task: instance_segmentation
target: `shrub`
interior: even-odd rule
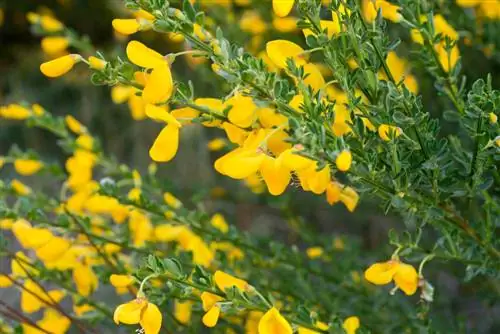
[[[115,332],[116,326],[139,326],[144,333],[199,332],[206,326],[215,332],[278,333],[351,333],[464,331],[456,318],[435,322],[433,275],[427,276],[427,269],[454,262],[466,271],[455,275],[464,281],[479,279],[491,282],[487,294],[496,291],[500,253],[496,236],[500,210],[498,206],[500,141],[497,119],[500,97],[490,74],[468,85],[462,73],[462,49],[481,48],[488,58],[494,56],[495,33],[500,7],[499,1],[318,1],[302,0],[191,2],[151,0],[125,0],[130,15],[113,20],[112,25],[118,34],[133,35],[117,56],[110,51],[97,52],[90,41],[48,14],[27,13],[34,32],[42,37],[41,47],[52,59],[41,64],[40,71],[51,79],[86,66],[93,85],[109,85],[114,103],[128,103],[134,121],[151,120],[162,125],[148,152],[153,163],[144,171],[116,161],[104,148],[103,143],[72,115],[56,116],[37,104],[14,103],[1,107],[0,117],[51,132],[66,155],[65,165],[43,161],[43,154],[14,147],[0,159],[0,168],[12,168],[22,178],[0,183],[0,227],[15,237],[15,243],[2,239],[2,253],[11,263],[11,270],[1,270],[0,285],[21,290],[20,311],[2,301],[5,332],[16,324],[26,333],[65,333],[72,327],[87,334],[99,329]],[[181,201],[156,169],[175,158],[186,130],[201,126],[226,135],[209,140],[207,150],[220,153],[213,166],[217,172],[231,179],[239,180],[264,201],[281,208],[302,237],[301,248],[279,239],[267,240],[248,233],[205,205],[220,196],[222,189],[199,192]],[[294,187],[321,197],[331,205],[342,205],[355,216],[360,199],[375,198],[384,212],[399,214],[404,225],[388,233],[391,253],[382,248],[376,260],[361,247],[358,236],[323,236],[307,233],[290,202],[273,202],[272,196],[299,196]],[[148,42],[161,35],[184,46],[181,51],[159,52]],[[206,77],[212,82],[210,96],[197,94],[197,80]],[[33,189],[25,184],[36,178],[50,177],[50,183]],[[192,79],[182,80],[184,66],[194,67]],[[134,34],[148,31],[149,41],[139,42]],[[109,301],[110,287],[124,298]],[[433,100],[440,110],[428,108],[424,98]],[[29,315],[42,309],[45,313],[39,321]],[[393,285],[389,294],[377,285]]]

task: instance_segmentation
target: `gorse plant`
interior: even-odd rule
[[[150,30],[184,44],[183,51],[163,54],[134,39],[128,42],[122,56],[113,56],[95,52],[91,42],[49,15],[29,13],[28,18],[37,34],[43,35],[42,49],[55,58],[40,65],[41,73],[50,78],[60,77],[76,66],[88,66],[92,84],[111,86],[114,103],[128,102],[134,120],[150,119],[163,125],[148,153],[155,163],[166,163],[175,158],[185,128],[195,126],[224,130],[226,138],[210,140],[207,149],[224,152],[213,162],[215,171],[230,178],[244,181],[253,192],[281,196],[292,183],[304,191],[323,196],[329,204],[342,203],[353,215],[360,199],[376,197],[383,211],[399,214],[405,226],[388,234],[392,253],[367,266],[367,257],[354,237],[309,238],[306,252],[277,240],[269,242],[237,229],[220,214],[206,209],[202,202],[215,194],[198,194],[189,201],[181,202],[156,174],[157,164],[142,173],[109,157],[96,137],[73,116],[56,117],[38,105],[12,104],[1,108],[0,116],[51,132],[68,156],[64,166],[47,164],[33,151],[24,152],[15,147],[0,159],[0,167],[12,164],[18,175],[27,176],[44,172],[51,175],[51,187],[33,190],[16,179],[0,184],[1,229],[10,230],[23,250],[19,251],[4,238],[1,252],[12,262],[11,270],[1,270],[0,287],[13,286],[21,290],[21,313],[2,301],[6,332],[14,322],[20,322],[23,333],[66,333],[71,326],[83,333],[95,333],[97,324],[114,333],[117,325],[134,325],[147,334],[203,331],[203,326],[224,333],[311,333],[450,332],[432,322],[434,293],[433,278],[425,276],[426,268],[453,261],[466,269],[459,279],[466,281],[479,277],[490,282],[492,291],[498,291],[500,252],[496,236],[500,218],[500,129],[496,119],[500,108],[500,92],[495,90],[490,76],[468,84],[461,74],[461,48],[472,45],[495,55],[492,28],[500,17],[500,1],[351,1],[345,0],[201,1],[125,0],[125,6],[134,17],[113,19],[112,27],[123,36]],[[197,81],[180,82],[175,70],[181,56],[202,67],[216,82],[212,96],[197,95]],[[425,77],[434,82],[428,93],[444,108],[437,116],[425,109],[418,78]],[[111,284],[125,302],[110,303],[95,293]],[[237,30],[250,38],[234,43],[231,37]],[[411,52],[410,63],[399,54],[403,44]],[[36,321],[27,315],[43,308],[43,319]],[[406,299],[418,293],[421,302],[408,304]],[[393,284],[390,294],[375,285]],[[60,302],[68,296],[72,301],[72,309]],[[269,38],[277,30],[282,39]]]

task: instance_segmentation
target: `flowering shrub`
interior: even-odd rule
[[[20,176],[0,183],[0,228],[15,240],[2,239],[1,252],[12,264],[0,273],[0,287],[20,290],[20,309],[1,301],[4,332],[65,333],[72,328],[83,333],[138,329],[147,334],[212,331],[230,333],[324,333],[435,332],[444,330],[433,323],[434,277],[425,275],[427,268],[453,262],[461,267],[460,280],[484,279],[497,284],[500,255],[497,227],[500,222],[499,191],[500,130],[497,121],[500,105],[500,92],[494,89],[491,76],[467,84],[461,73],[461,49],[478,48],[492,58],[497,41],[491,29],[500,17],[500,1],[350,1],[272,0],[199,1],[125,0],[126,13],[110,22],[116,33],[130,37],[120,55],[96,51],[91,42],[49,14],[27,13],[34,32],[42,37],[41,48],[52,59],[41,64],[40,70],[47,78],[58,78],[78,67],[86,67],[92,84],[111,86],[111,98],[117,105],[127,101],[133,120],[162,124],[148,152],[152,162],[146,172],[118,162],[74,115],[56,116],[38,104],[14,103],[0,107],[2,121],[23,122],[26,126],[51,132],[67,156],[64,165],[43,161],[43,154],[14,147],[0,158],[0,168],[11,168]],[[390,250],[372,263],[354,236],[304,237],[306,250],[279,240],[264,240],[235,227],[231,220],[203,205],[218,193],[202,194],[181,202],[156,171],[177,156],[180,139],[189,127],[204,127],[223,136],[212,139],[206,148],[218,154],[212,168],[229,179],[240,180],[257,196],[282,196],[293,187],[320,196],[331,205],[342,205],[355,216],[359,201],[376,197],[383,211],[400,215],[405,226],[389,233]],[[185,58],[198,76],[211,76],[214,89],[209,96],[197,94],[197,75],[190,81],[180,80],[179,58]],[[182,51],[168,52],[148,46],[137,33],[149,31],[182,45]],[[446,107],[437,116],[426,110],[422,96],[431,96]],[[50,186],[33,189],[28,185],[37,177],[50,177]],[[432,86],[420,86],[420,78],[434,81]],[[412,50],[407,58],[399,50]],[[41,318],[30,316],[43,309]],[[390,284],[390,295],[383,287]]]

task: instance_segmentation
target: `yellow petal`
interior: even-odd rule
[[[115,287],[126,287],[130,285],[134,282],[134,278],[132,276],[128,275],[122,275],[112,274],[110,277],[110,283]]]
[[[228,114],[228,118],[231,123],[242,128],[250,127],[256,118],[256,114],[257,106],[253,102],[251,97],[244,96],[240,95],[236,95],[230,99],[225,103],[231,107]]]
[[[379,285],[384,285],[389,283],[392,281],[393,277],[396,272],[400,262],[394,261],[387,261],[389,262],[377,263],[373,264],[365,271],[364,275],[366,280],[374,284]]]
[[[208,311],[210,309],[218,302],[223,300],[223,298],[217,295],[207,292],[203,292],[200,297],[202,301],[202,307],[204,311]]]
[[[53,78],[61,76],[65,74],[71,70],[75,64],[77,62],[81,60],[81,56],[76,54],[71,54],[64,56],[60,57],[48,62],[46,62],[40,65],[40,69],[43,74],[48,77]]]
[[[215,326],[217,323],[218,319],[220,315],[220,307],[216,305],[212,306],[209,311],[203,316],[202,321],[205,326],[210,328]]]
[[[303,66],[304,74],[308,76],[304,79],[304,83],[306,86],[310,86],[313,90],[313,92],[317,92],[325,86],[325,81],[320,71],[316,65],[308,63]]]
[[[414,267],[408,264],[401,263],[397,268],[397,270],[394,276],[394,281],[397,287],[403,291],[407,295],[412,295],[417,291],[419,279],[418,274]]]
[[[112,101],[116,104],[120,104],[126,102],[130,97],[133,93],[133,88],[128,86],[121,85],[117,85],[111,88],[111,95]]]
[[[346,334],[355,334],[357,330],[360,326],[360,322],[358,317],[354,316],[353,316],[346,318],[343,323],[343,328],[346,332]]]
[[[142,97],[133,94],[129,97],[128,104],[132,118],[135,120],[141,120],[145,119],[146,116],[145,111],[145,103]]]
[[[32,190],[32,189],[18,180],[15,179],[11,181],[11,186],[14,191],[19,195],[24,196],[31,194]]]
[[[167,162],[174,158],[178,149],[179,141],[179,127],[173,124],[168,124],[160,133],[153,144],[149,152],[151,159],[157,162]]]
[[[6,288],[12,286],[13,284],[12,280],[6,275],[2,274],[0,274],[0,288]]]
[[[48,37],[44,37],[41,42],[41,46],[44,52],[50,55],[57,55],[65,51],[69,45],[69,40],[65,37],[55,36],[52,36]]]
[[[75,266],[73,270],[73,279],[77,288],[77,291],[83,296],[89,296],[92,292],[96,290],[98,286],[98,279],[96,275],[93,271],[90,265],[84,264],[78,262]]]
[[[223,291],[234,286],[241,290],[246,290],[248,286],[247,282],[241,279],[239,279],[233,276],[222,271],[219,270],[215,272],[214,276],[214,280],[218,288]]]
[[[157,121],[162,121],[168,124],[171,124],[180,127],[182,126],[173,115],[164,109],[165,108],[159,107],[151,104],[147,104],[149,105],[146,105],[146,115],[150,118]]]
[[[146,68],[154,68],[158,66],[164,64],[165,60],[161,54],[149,48],[143,44],[137,41],[130,41],[127,46],[126,50],[127,56],[131,62],[139,66]]]
[[[57,260],[60,257],[70,248],[71,244],[69,241],[61,237],[55,236],[47,243],[41,247],[36,249],[36,254],[39,259],[45,262],[45,261],[49,262]]]
[[[228,138],[231,142],[235,144],[242,145],[249,133],[235,125],[228,122],[223,122],[222,126]]]
[[[92,56],[91,55],[88,59],[89,64],[90,68],[92,68],[98,70],[103,70],[105,67],[107,63],[105,60]]]
[[[139,30],[140,26],[140,25],[137,19],[115,19],[112,21],[112,25],[115,30],[121,34],[126,35],[130,35],[135,33]]]
[[[43,166],[43,163],[37,160],[29,159],[16,159],[14,162],[14,167],[16,171],[18,174],[26,176],[34,174],[40,170]]]
[[[156,305],[148,302],[146,307],[143,311],[142,316],[141,314],[140,324],[143,329],[145,334],[158,334],[161,328],[162,322],[162,315],[159,309]]]
[[[66,117],[65,115],[65,122],[69,129],[74,133],[78,135],[80,135],[86,132],[87,132],[87,130],[85,126],[84,126],[77,120],[71,115],[67,115]]]
[[[358,193],[351,187],[347,186],[342,188],[342,190],[340,194],[340,199],[342,202],[350,212],[354,211],[357,205],[359,200],[359,196]]]
[[[294,171],[298,171],[303,170],[310,167],[314,162],[314,161],[310,159],[297,154],[300,150],[294,148],[286,150],[279,156],[282,161],[283,165],[289,169]]]
[[[259,169],[264,159],[265,155],[261,153],[258,153],[247,150],[241,149],[237,149],[229,153],[218,159],[215,163],[215,167],[218,172],[222,174],[230,177],[236,179],[243,179],[257,172]]]
[[[119,305],[114,312],[113,319],[116,324],[124,323],[125,324],[138,324],[141,320],[141,315],[143,310],[148,304],[146,300],[142,299],[136,299],[127,303]]]
[[[47,295],[40,286],[35,282],[29,279],[27,279],[24,284],[21,293],[21,298],[20,305],[23,312],[30,313],[36,312],[47,304],[43,301],[47,301]]]
[[[326,193],[327,201],[331,206],[339,201],[340,201],[341,191],[341,187],[339,183],[335,182],[330,182],[326,189]]]
[[[258,329],[259,334],[292,334],[293,332],[291,325],[288,322],[280,313],[277,309],[273,307],[268,311],[264,315],[259,322]]]
[[[64,27],[64,25],[54,17],[47,15],[42,15],[40,18],[40,24],[45,31],[50,32],[56,32],[62,30]]]
[[[351,152],[347,150],[344,150],[337,156],[336,161],[336,165],[339,171],[343,171],[344,172],[349,170],[352,162],[352,156]]]
[[[304,49],[298,45],[294,43],[287,40],[276,40],[266,43],[266,51],[268,56],[277,67],[281,69],[287,69],[287,59],[292,58],[297,65],[304,65],[306,61],[306,55],[304,55]]]
[[[260,172],[268,188],[269,193],[275,196],[277,196],[283,193],[288,185],[291,179],[291,175],[290,170],[283,166],[278,159],[266,156],[260,168]]]
[[[402,130],[398,127],[385,124],[381,124],[378,129],[378,133],[381,139],[385,141],[390,141],[391,139],[399,137],[402,133]]]
[[[185,325],[189,324],[189,323],[191,319],[193,302],[191,301],[183,301],[175,300],[174,305],[174,316],[180,323]]]
[[[274,13],[279,17],[284,17],[288,15],[291,11],[293,8],[295,0],[273,0],[272,4]]]
[[[166,61],[164,61],[155,67],[148,79],[143,91],[143,99],[148,103],[158,103],[167,101],[171,97],[173,90],[173,82],[169,65]]]

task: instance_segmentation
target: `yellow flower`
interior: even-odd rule
[[[66,55],[44,63],[40,65],[40,69],[43,74],[48,77],[53,78],[61,76],[65,74],[71,70],[76,63],[82,59],[80,55],[76,54],[69,54],[71,55]]]
[[[31,115],[31,111],[26,108],[20,105],[16,104],[12,104],[5,107],[0,107],[0,116],[7,119],[20,120],[24,120],[30,117]]]
[[[398,56],[394,51],[390,51],[387,56],[386,62],[390,70],[390,71],[396,82],[399,82],[404,79],[404,83],[409,90],[414,94],[418,93],[418,84],[414,76],[409,73],[409,68],[406,61]],[[385,73],[381,72],[379,75],[380,78],[387,80]]]
[[[226,145],[226,141],[222,138],[214,138],[208,142],[207,146],[210,151],[218,151],[225,147]]]
[[[248,136],[248,132],[228,122],[223,122],[222,126],[229,140],[230,141],[235,144],[242,145],[247,137]]]
[[[200,297],[202,301],[202,306],[203,310],[207,312],[208,311],[218,302],[223,300],[223,298],[217,295],[207,292],[203,292]]]
[[[167,101],[171,96],[173,92],[174,86],[170,68],[167,62],[163,61],[162,63],[157,64],[151,73],[146,84],[144,88],[142,97],[146,103],[150,103],[154,104]]]
[[[245,128],[250,127],[255,120],[257,115],[256,116],[257,107],[254,103],[251,97],[244,96],[240,94],[237,94],[227,100],[226,105],[231,107],[228,114],[228,118],[230,122],[237,126],[241,128]]]
[[[59,21],[55,18],[47,15],[42,15],[40,18],[40,22],[41,26],[45,31],[50,32],[57,32],[63,29],[64,25]]]
[[[350,212],[354,211],[357,205],[359,200],[359,196],[356,191],[352,188],[348,186],[344,186],[336,182],[330,182],[326,188],[326,192],[327,202],[332,205],[340,201],[343,203]]]
[[[403,263],[396,259],[385,262],[372,264],[365,272],[364,275],[366,280],[376,285],[384,285],[389,283],[393,280],[398,288],[408,295],[412,295],[417,291],[419,281],[418,274],[413,266]]]
[[[318,170],[318,164],[315,160],[311,166],[304,170],[297,171],[296,173],[300,181],[301,187],[306,191],[310,191],[318,195],[324,193],[330,182],[331,175],[330,174],[330,168],[328,164],[320,170]]]
[[[193,302],[188,300],[189,301],[183,301],[175,300],[174,305],[174,316],[180,323],[185,325],[189,324],[191,318]]]
[[[11,187],[18,195],[25,196],[31,194],[32,191],[31,188],[19,181],[15,179],[11,181]]]
[[[171,193],[169,192],[165,192],[167,193],[164,193],[163,197],[166,204],[175,209],[177,209],[181,207],[182,206],[182,202]]]
[[[223,233],[227,233],[229,229],[229,227],[223,215],[217,213],[212,216],[211,221],[210,221],[212,226],[216,228]]]
[[[491,112],[488,114],[489,120],[489,122],[492,124],[496,124],[498,120],[498,116],[495,113]]]
[[[21,293],[21,298],[20,305],[23,312],[29,313],[33,313],[38,311],[42,308],[47,307],[54,302],[52,302],[53,299],[55,303],[59,303],[65,296],[65,292],[61,290],[53,290],[46,292],[39,284],[35,282],[30,279],[26,279],[24,283],[22,292]]]
[[[347,150],[344,150],[337,156],[336,161],[336,165],[339,171],[340,171],[344,172],[349,170],[351,166],[352,160],[352,156],[351,152]]]
[[[116,288],[121,288],[126,287],[130,285],[134,282],[134,278],[132,276],[128,275],[122,275],[112,274],[110,277],[110,283]]]
[[[418,274],[414,267],[408,264],[400,263],[394,276],[394,281],[397,287],[403,291],[407,295],[413,295],[416,291],[418,287],[419,279]]]
[[[214,276],[214,280],[217,286],[221,291],[225,291],[225,290],[234,286],[239,289],[244,291],[245,290],[249,287],[249,284],[245,281],[241,279],[239,279],[233,276],[222,271],[219,270],[215,272]]]
[[[276,30],[280,32],[287,33],[295,32],[297,29],[297,23],[298,19],[294,17],[285,17],[281,18],[279,17],[275,17],[272,22],[273,26]]]
[[[368,22],[373,22],[377,15],[378,10],[381,10],[382,17],[389,20],[393,22],[399,22],[403,16],[399,13],[400,7],[390,3],[390,2],[383,0],[363,0],[362,5],[362,11],[364,19]]]
[[[300,171],[305,170],[311,167],[314,163],[314,161],[306,157],[302,156],[298,154],[302,149],[301,147],[295,147],[286,150],[279,156],[284,166],[291,170],[296,171]]]
[[[81,149],[88,151],[92,151],[94,144],[94,140],[90,135],[86,134],[81,134],[76,140],[76,145]]]
[[[303,65],[304,75],[306,75],[305,79],[303,79],[303,81],[306,86],[310,86],[313,90],[313,92],[317,92],[325,86],[325,81],[318,67],[314,64],[309,63]]]
[[[259,35],[265,32],[267,28],[266,22],[262,19],[258,12],[253,10],[248,10],[243,13],[239,23],[241,30],[255,35]]]
[[[107,63],[107,62],[102,59],[92,56],[91,55],[88,59],[89,64],[90,68],[97,70],[103,70],[105,67]]]
[[[78,293],[86,297],[90,295],[94,291],[97,289],[99,282],[98,278],[92,269],[90,265],[79,262],[75,266],[73,270],[73,279],[77,288]]]
[[[291,11],[293,8],[295,0],[274,0],[272,1],[273,9],[274,13],[279,17],[284,17],[288,15]]]
[[[74,133],[78,135],[81,135],[87,132],[87,128],[83,125],[71,115],[66,115],[65,118],[65,122],[68,128]]]
[[[260,172],[265,182],[267,187],[270,194],[277,196],[283,193],[290,182],[291,178],[291,171],[287,167],[283,165],[281,158],[276,159],[269,156],[265,156],[264,160],[260,168]]]
[[[166,61],[161,54],[149,48],[143,44],[137,41],[130,41],[127,46],[126,50],[127,56],[131,62],[141,67],[148,68],[155,68],[160,65],[163,65]]]
[[[345,319],[342,326],[346,333],[347,334],[355,334],[357,330],[360,326],[360,322],[358,317],[354,316],[351,316]]]
[[[14,235],[23,248],[29,248],[36,249],[41,247],[48,243],[54,236],[48,229],[38,228],[33,228],[29,222],[23,219],[17,219],[12,225],[12,231]]]
[[[306,62],[306,56],[303,48],[296,44],[287,40],[275,40],[267,43],[266,46],[266,51],[268,56],[271,60],[278,68],[283,69],[287,69],[287,59],[292,58],[297,65],[304,65]]]
[[[119,305],[115,310],[113,318],[115,323],[118,324],[122,323],[130,325],[136,324],[140,324],[145,334],[158,334],[161,328],[162,322],[162,314],[156,305],[148,302],[145,298],[137,298],[136,299],[124,304]]]
[[[308,257],[311,259],[314,259],[322,256],[324,252],[323,248],[321,247],[309,247],[311,248],[307,248],[306,252]]]
[[[457,31],[451,26],[441,14],[436,14],[433,18],[433,23],[435,35],[436,36],[440,34],[444,37],[447,37],[454,41],[459,40],[459,35]],[[419,44],[424,44],[423,37],[418,30],[412,28],[411,33],[411,37],[413,41]],[[428,17],[424,15],[420,17],[420,22],[423,23],[427,22]]]
[[[0,274],[0,288],[6,288],[12,286],[13,284],[12,280],[9,277],[9,276],[2,274]]]
[[[390,141],[391,139],[399,137],[402,133],[402,130],[398,127],[385,124],[383,124],[378,127],[378,133],[381,139],[385,141]]]
[[[444,71],[449,72],[454,69],[460,57],[460,52],[458,46],[459,45],[456,45],[448,52],[443,41],[435,46],[435,49],[437,53],[440,63],[444,70]]]
[[[259,322],[258,329],[259,334],[292,334],[293,332],[291,325],[288,322],[280,313],[275,307],[273,307],[265,313],[262,317]]]
[[[158,136],[150,149],[149,154],[152,160],[159,162],[169,162],[176,154],[178,149],[180,129],[181,125],[171,114],[160,107],[150,104],[146,105],[146,113],[149,118],[167,123]]]
[[[140,25],[139,20],[135,19],[115,19],[112,21],[112,25],[115,30],[121,34],[126,35],[130,35],[135,33],[140,30]]]
[[[58,55],[65,51],[69,45],[69,41],[66,37],[56,36],[52,36],[48,37],[44,37],[41,41],[41,46],[43,51],[49,55]]]
[[[43,167],[43,163],[37,160],[29,159],[16,159],[14,162],[14,167],[16,171],[18,174],[26,176],[31,175],[36,173]]]
[[[341,32],[341,28],[338,21],[322,20],[320,22],[320,27],[322,31],[326,31],[327,37],[331,38]],[[304,28],[303,33],[306,38],[311,35],[315,35],[315,33],[310,29],[305,29]]]
[[[38,326],[47,331],[57,334],[62,334],[66,333],[69,329],[71,325],[71,319],[60,313],[56,310],[50,308],[44,311],[44,315],[42,319],[36,322]],[[42,333],[38,330],[36,328],[34,334]],[[29,331],[25,331],[25,333],[33,333]]]
[[[202,319],[202,321],[205,326],[210,328],[215,326],[217,323],[218,319],[220,315],[220,307],[217,305],[213,305],[205,314]]]

